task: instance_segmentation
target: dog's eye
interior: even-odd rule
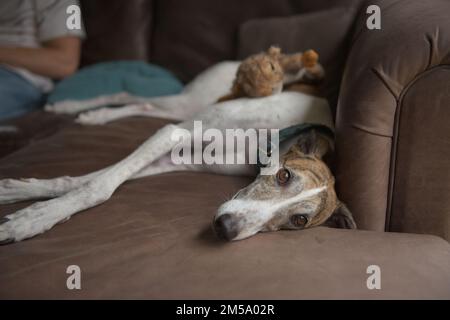
[[[275,69],[275,67],[273,63],[270,63],[270,65],[273,72]]]
[[[290,217],[291,224],[292,223],[295,227],[302,228],[307,224],[308,220],[308,216],[303,214],[295,214]]]
[[[277,172],[276,177],[278,184],[283,185],[284,185],[290,180],[291,176],[290,171],[284,168],[282,168]]]

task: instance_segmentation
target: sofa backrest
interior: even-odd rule
[[[359,0],[341,0],[337,2],[326,0],[317,0],[313,1],[303,0],[228,0],[224,1],[196,0],[183,1],[175,0],[81,0],[84,21],[88,37],[83,46],[82,63],[84,65],[106,60],[123,59],[135,59],[151,61],[169,69],[185,82],[212,64],[225,60],[236,59],[238,52],[238,43],[237,39],[239,26],[244,22],[253,18],[278,17],[319,10],[324,10],[336,6],[347,6]]]
[[[113,60],[148,60],[150,56],[151,37],[153,25],[153,0],[129,0],[125,1],[121,0],[80,0],[84,24],[87,33],[87,37],[83,44],[81,65],[87,65],[99,62]]]

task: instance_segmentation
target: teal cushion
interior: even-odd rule
[[[48,97],[47,102],[53,104],[67,100],[87,100],[102,96],[114,95],[118,93],[125,92],[132,96],[143,97],[150,97],[174,94],[180,93],[182,87],[182,83],[168,71],[158,66],[141,61],[116,61],[97,64],[83,68],[73,75],[65,79],[58,83]]]

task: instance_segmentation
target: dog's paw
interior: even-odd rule
[[[75,102],[70,102],[64,103],[64,102],[56,104],[48,104],[44,106],[44,110],[47,112],[58,114],[75,114],[84,110],[84,109],[78,107],[76,102],[74,101]]]
[[[0,245],[10,244],[10,243],[14,242],[14,238],[9,229],[8,226],[9,218],[8,220],[5,216],[4,218],[0,218]]]
[[[19,241],[29,237],[33,235],[28,235],[31,230],[32,230],[32,226],[23,220],[23,215],[19,213],[23,210],[21,210],[14,214],[6,216],[7,217],[0,218],[0,245],[4,245]]]
[[[44,106],[44,110],[48,112],[54,113],[58,113],[58,109],[56,108],[54,104],[47,104]]]
[[[37,202],[32,205],[8,215],[0,219],[0,244],[6,244],[19,241],[36,236],[50,229],[55,225],[63,222],[70,218],[70,215],[64,215],[64,211],[68,209],[57,206],[51,206],[52,200],[48,201]]]
[[[98,109],[100,110],[95,110],[82,113],[76,118],[75,122],[84,125],[102,125],[108,122],[109,120],[108,113],[109,109]]]
[[[13,203],[27,199],[31,197],[33,192],[30,189],[32,182],[36,179],[2,179],[0,182],[0,204],[4,204]]]

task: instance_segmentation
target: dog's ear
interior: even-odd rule
[[[300,135],[299,139],[297,142],[297,146],[300,151],[301,152],[306,155],[312,155],[320,159],[322,159],[324,156],[333,151],[333,142],[331,138],[322,133],[315,129],[312,129]]]
[[[333,213],[323,225],[326,226],[334,228],[351,229],[356,229],[357,227],[352,215],[352,214],[345,204],[341,203],[339,203],[337,207]]]

